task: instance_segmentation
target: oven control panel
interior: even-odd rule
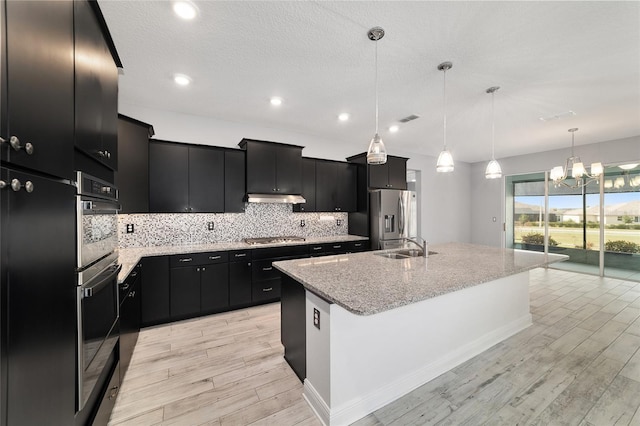
[[[114,185],[94,177],[82,172],[77,172],[77,180],[78,194],[113,200],[118,200],[118,190]]]

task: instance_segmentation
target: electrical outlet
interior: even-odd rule
[[[126,233],[134,233],[134,224],[126,224]]]
[[[212,221],[208,222],[207,223],[207,228],[209,231],[213,231],[214,229],[214,222]]]
[[[338,225],[336,226],[340,226],[342,225],[342,221],[341,219],[337,219],[336,224]]]
[[[313,313],[313,325],[318,329],[320,329],[320,311],[316,308],[314,308]]]
[[[305,227],[306,225],[305,220],[303,219],[301,220],[300,221],[300,227]]]

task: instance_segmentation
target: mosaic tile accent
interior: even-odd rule
[[[118,236],[120,248],[146,247],[152,246],[204,244],[223,242],[240,241],[244,238],[255,238],[275,236],[298,236],[308,238],[338,236],[348,234],[348,213],[293,213],[291,204],[264,204],[248,203],[245,213],[210,214],[206,213],[146,214],[128,214],[118,215]],[[126,234],[126,224],[134,224],[134,233]],[[207,228],[207,222],[214,222],[214,230],[210,232]],[[320,220],[321,217],[332,217],[332,220]],[[305,220],[305,227],[300,226],[300,220]],[[336,226],[339,218],[342,222],[341,226]]]

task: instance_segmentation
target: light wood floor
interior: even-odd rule
[[[434,424],[445,425],[640,425],[640,283],[557,270],[538,269],[531,272],[531,309],[534,319],[532,326],[357,422],[357,426]],[[279,331],[279,304],[272,304],[143,330],[112,414],[110,425],[282,425],[320,425],[302,397],[302,386],[283,359]]]

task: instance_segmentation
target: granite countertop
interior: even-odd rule
[[[120,283],[124,281],[131,271],[143,257],[205,252],[216,251],[224,251],[289,246],[315,244],[354,241],[368,240],[368,238],[354,235],[341,235],[339,236],[306,238],[305,241],[281,243],[250,245],[242,241],[213,243],[214,244],[182,245],[156,246],[133,248],[122,248],[118,250],[118,261],[122,265],[122,269],[118,276],[118,282]]]
[[[398,259],[387,258],[375,254],[383,251],[359,253],[274,262],[275,267],[298,281],[308,290],[328,301],[336,304],[355,314],[362,315],[371,315],[522,272],[552,263],[568,259],[567,255],[549,254],[547,259],[545,253],[507,249],[463,243],[429,245],[429,250],[437,252],[427,258],[421,257]],[[395,250],[384,250],[389,253]]]

